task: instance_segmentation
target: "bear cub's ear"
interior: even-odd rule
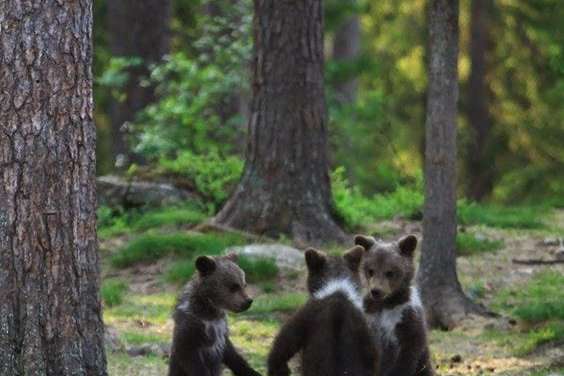
[[[308,248],[305,252],[305,258],[307,267],[311,271],[318,271],[322,269],[326,263],[326,255],[322,252],[313,248]]]
[[[411,258],[413,257],[415,250],[417,246],[417,240],[416,236],[412,235],[408,235],[400,239],[398,243],[400,255]]]
[[[358,271],[363,256],[365,252],[365,248],[358,245],[348,250],[344,253],[343,257],[349,268],[353,271]]]
[[[355,235],[354,240],[354,244],[362,247],[367,251],[376,243],[375,239],[373,238],[374,237],[357,234],[359,235]]]
[[[216,267],[217,267],[216,262],[213,258],[206,256],[201,256],[196,259],[196,260],[195,264],[198,271],[202,276],[206,276],[211,274],[215,271]]]
[[[237,254],[233,252],[231,252],[224,256],[224,259],[232,262],[237,263],[239,258]]]

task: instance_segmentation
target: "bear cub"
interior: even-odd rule
[[[307,285],[310,296],[308,302],[287,321],[276,337],[268,358],[268,375],[273,376],[285,376],[291,374],[287,362],[300,350],[302,357],[301,374],[305,376],[374,376],[376,369],[376,352],[375,343],[363,312],[362,297],[359,276],[359,269],[364,249],[357,246],[346,252],[342,257],[328,256],[322,252],[310,248],[304,253],[308,270]]]
[[[173,340],[169,368],[169,376],[220,376],[223,363],[237,376],[261,376],[258,372],[254,371],[236,350],[230,340],[226,318],[225,311],[242,312],[246,310],[251,306],[252,302],[245,290],[246,286],[245,274],[236,263],[237,255],[232,254],[222,257],[212,257],[202,256],[197,258],[195,265],[198,273],[186,286],[175,309]]]
[[[412,235],[407,236],[396,242],[389,243],[378,241],[371,237],[356,235],[354,243],[361,246],[366,250],[361,267],[361,276],[362,284],[367,290],[364,300],[364,306],[368,321],[376,336],[379,353],[383,355],[379,363],[379,376],[426,376],[434,374],[430,362],[430,357],[427,342],[427,330],[425,320],[425,314],[416,287],[412,285],[415,272],[414,261],[414,254],[417,244],[417,238]]]

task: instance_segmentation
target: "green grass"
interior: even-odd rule
[[[184,259],[175,261],[170,268],[166,271],[165,278],[168,282],[175,283],[183,283],[189,280],[193,275],[196,269],[194,259],[190,258],[191,259]]]
[[[201,208],[194,205],[188,205],[179,207],[167,207],[145,211],[114,212],[109,207],[100,207],[97,212],[98,216],[98,234],[101,239],[107,239],[112,237],[134,232],[138,232],[153,228],[158,228],[168,226],[175,226],[175,227],[195,225],[204,221],[208,216]]]
[[[502,346],[508,348],[515,356],[525,356],[531,353],[541,345],[548,343],[559,343],[564,341],[564,322],[549,322],[533,329],[526,331],[511,331],[487,330],[482,335],[485,340],[493,341]]]
[[[118,306],[111,307],[104,310],[104,321],[106,324],[113,325],[126,322],[146,322],[150,324],[161,325],[167,322],[171,317],[174,306],[176,302],[176,296],[172,294],[164,294],[142,295],[132,294],[124,297],[124,303]]]
[[[244,270],[248,283],[258,283],[270,281],[278,277],[279,269],[274,260],[267,258],[252,258],[241,256],[239,258],[238,265]],[[175,283],[184,283],[190,279],[196,271],[194,258],[187,258],[175,261],[165,274],[165,278],[168,282]]]
[[[502,248],[505,243],[501,240],[480,239],[472,234],[466,233],[457,234],[456,242],[457,254],[461,256],[467,256],[496,251]]]
[[[170,341],[169,336],[152,333],[147,333],[136,331],[127,330],[129,331],[124,331],[120,333],[121,339],[125,341],[129,345],[140,345],[149,343],[153,344],[154,343],[166,343]]]
[[[546,227],[541,219],[543,215],[546,215],[546,209],[531,207],[503,207],[488,205],[482,205],[475,203],[471,203],[461,200],[458,204],[458,215],[459,223],[463,225],[483,225],[491,227],[502,228],[539,229]]]
[[[123,297],[127,290],[127,285],[122,281],[115,279],[106,279],[102,284],[101,289],[101,293],[104,304],[108,307],[112,307],[121,304],[123,301]]]
[[[124,268],[140,262],[146,262],[155,261],[169,255],[173,255],[185,258],[190,258],[199,255],[217,255],[228,246],[241,244],[245,241],[242,237],[231,234],[200,234],[178,233],[173,233],[169,234],[144,234],[133,240],[111,257],[111,264],[115,267],[120,268]]]
[[[554,319],[559,320],[564,320],[564,275],[555,271],[545,271],[535,275],[529,283],[524,286],[515,286],[501,291],[496,298],[495,304],[501,309],[509,312],[522,320],[533,323]]]
[[[258,258],[252,258],[244,256],[240,256],[238,263],[241,268],[245,271],[247,281],[250,283],[256,283],[273,280],[278,276],[279,270],[278,266],[273,259],[260,257]]]
[[[247,313],[250,314],[264,314],[278,312],[290,312],[294,311],[303,305],[307,300],[307,295],[302,293],[286,293],[288,294],[276,295],[263,295],[258,297],[253,304],[251,308]]]

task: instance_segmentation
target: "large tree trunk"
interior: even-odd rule
[[[323,9],[321,0],[255,0],[253,80],[253,96],[249,126],[246,167],[240,185],[215,219],[218,223],[253,232],[273,236],[287,234],[296,240],[308,243],[321,243],[344,240],[344,234],[332,218],[332,200],[328,167],[326,114],[323,79]]]
[[[104,335],[99,294],[99,260],[96,235],[95,156],[95,129],[92,117],[91,31],[92,25],[92,0],[67,1],[45,0],[40,2],[2,1],[0,7],[0,142],[0,376],[39,375],[106,375],[106,363],[103,342]]]
[[[456,264],[456,237],[457,229],[456,206],[456,126],[458,91],[458,40],[459,36],[458,17],[459,7],[458,0],[431,0],[429,20],[429,79],[426,127],[425,192],[422,253],[418,275],[418,281],[430,325],[450,328],[466,315],[477,311],[477,307],[465,296],[458,280]]]
[[[489,144],[489,137],[491,126],[491,120],[488,105],[489,92],[486,79],[487,67],[486,54],[489,48],[490,39],[489,34],[489,22],[490,0],[473,0],[471,10],[471,34],[470,47],[471,69],[468,88],[468,118],[471,128],[472,134],[467,157],[467,169],[469,182],[467,189],[468,197],[479,202],[488,195],[493,188],[494,167]]]
[[[137,113],[149,104],[154,101],[154,91],[152,87],[144,87],[140,85],[140,80],[148,75],[148,65],[160,61],[170,50],[170,34],[169,30],[172,10],[171,0],[113,0],[107,2],[108,10],[108,22],[110,38],[110,51],[114,57],[137,57],[143,59],[143,64],[129,69],[129,78],[123,89],[126,98],[121,102],[116,100],[112,103],[110,111],[114,159],[118,168],[124,167],[130,162],[137,159],[130,150],[127,140],[127,127],[123,125],[133,121]]]
[[[335,33],[335,37],[333,43],[333,57],[337,62],[352,63],[359,57],[360,51],[361,26],[359,16],[355,14],[346,19],[338,28]],[[336,83],[336,91],[340,102],[345,103],[351,103],[356,100],[358,87],[358,81],[354,76],[342,82]]]

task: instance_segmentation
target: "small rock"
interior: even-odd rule
[[[132,357],[152,355],[163,357],[168,357],[170,354],[170,345],[166,344],[143,344],[138,346],[132,346],[127,348],[127,354]]]
[[[560,244],[560,240],[558,238],[554,238],[548,237],[549,238],[545,238],[541,243],[541,245],[548,247],[551,246],[557,246]]]
[[[460,363],[462,360],[462,356],[459,354],[455,354],[457,355],[453,355],[450,360],[453,363]]]
[[[304,269],[305,265],[303,253],[297,249],[283,244],[251,244],[243,246],[233,247],[226,249],[225,253],[233,252],[237,254],[250,257],[265,258],[273,258],[279,268],[283,269],[298,270]]]

